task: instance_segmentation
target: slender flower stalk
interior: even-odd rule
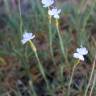
[[[74,58],[78,59],[77,63],[75,64],[74,65],[71,76],[70,81],[68,87],[68,96],[70,95],[70,89],[73,77],[74,73],[75,70],[77,66],[80,62],[80,61],[84,61],[84,55],[87,55],[88,54],[88,50],[84,47],[80,47],[82,48],[77,48],[75,53],[73,55]]]
[[[92,78],[95,68],[96,60],[96,55],[93,63],[92,69],[89,80],[88,84],[86,88],[84,96],[87,96],[88,89],[89,89]]]
[[[59,30],[59,22],[57,18],[56,21],[56,26],[59,38],[60,42],[61,50],[64,56],[65,51],[64,53],[63,41]]]
[[[59,41],[62,53],[66,63],[68,63],[67,59],[66,58],[64,49],[63,42],[59,29],[59,23],[58,19],[55,20],[56,24],[57,32],[58,33]]]
[[[21,40],[22,44],[24,44],[28,42],[32,49],[38,62],[38,66],[41,73],[47,85],[47,88],[49,88],[48,82],[46,77],[45,74],[44,69],[39,59],[37,52],[37,50],[34,44],[31,40],[32,39],[36,38],[34,37],[36,36],[31,33],[25,32],[23,35],[23,39]]]
[[[66,64],[68,64],[67,57],[65,54],[63,43],[63,42],[59,29],[59,18],[60,18],[59,14],[61,13],[61,9],[57,9],[56,7],[48,10],[48,14],[54,18],[55,20],[55,21],[57,32],[59,39],[60,47],[63,55],[64,61],[65,59]],[[62,65],[61,72],[60,71],[61,76],[60,74],[61,78],[63,78],[63,73],[64,65]]]
[[[57,18],[55,21],[56,22],[56,26],[59,39],[59,42],[62,54],[66,64],[68,64],[67,56],[65,54],[63,43],[63,42],[59,29],[59,22]],[[60,71],[61,77],[62,79],[63,77],[63,72],[65,64],[64,66],[64,63],[61,67],[61,73]]]
[[[39,59],[36,48],[34,44],[30,39],[29,42],[29,43],[31,47],[34,52],[36,59],[37,59],[39,68],[42,75],[46,83],[48,88],[49,88],[48,82],[46,77],[45,74],[44,69]]]
[[[50,51],[52,58],[53,63],[56,64],[54,59],[54,55],[52,45],[52,35],[51,24],[51,20],[52,16],[48,15],[49,23],[49,41],[50,47]]]
[[[70,96],[70,90],[73,77],[75,69],[80,62],[80,61],[79,59],[76,63],[75,65],[74,63],[74,65],[71,76],[70,81],[68,87],[68,96]]]
[[[36,36],[31,33],[29,33],[25,31],[25,34],[24,32],[23,37],[21,41],[23,45],[24,44],[26,43],[32,39],[36,38],[34,37]],[[30,79],[29,84],[32,90],[32,93],[35,95],[33,96],[37,96],[35,90],[34,89],[32,77],[29,71],[29,68],[27,66],[27,70],[26,70],[28,75]],[[36,51],[36,49],[33,44],[32,42],[32,45],[31,45],[34,51]]]

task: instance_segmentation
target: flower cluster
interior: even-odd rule
[[[55,7],[56,8],[48,9],[48,13],[49,15],[54,17],[55,19],[59,19],[60,18],[59,15],[61,11],[61,9],[58,9]],[[54,0],[43,0],[41,1],[43,5],[43,7],[48,7],[49,8],[53,3],[54,5]]]
[[[88,50],[84,47],[80,47],[82,48],[77,48],[76,51],[77,52],[73,54],[73,57],[78,59],[82,61],[84,61],[84,55],[87,55],[88,54]]]

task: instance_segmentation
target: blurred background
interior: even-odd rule
[[[42,0],[0,0],[0,96],[67,96],[68,90],[68,86],[73,66],[76,61],[73,57],[73,55],[72,55],[77,47],[80,47],[80,45],[86,46],[89,52],[87,57],[86,55],[85,57],[85,61],[80,63],[77,67],[74,74],[73,79],[73,81],[71,85],[71,89],[70,96],[84,96],[84,93],[88,84],[88,83],[94,62],[96,63],[96,58],[95,60],[96,52],[96,6],[96,0],[55,0],[55,4],[51,5],[53,6],[57,6],[57,8],[61,9],[61,11],[59,23],[59,27],[60,33],[62,37],[65,56],[64,54],[64,58],[60,49],[59,40],[57,33],[57,32],[54,19],[52,19],[51,29],[52,33],[52,39],[53,57],[52,56],[50,52],[49,39],[49,24],[47,8],[43,8],[41,1]],[[30,47],[29,44],[22,45],[21,41],[22,37],[23,34],[26,29],[29,32],[31,32],[36,35],[36,37],[33,41],[37,49],[39,58],[42,63],[46,75],[48,80],[49,84],[51,90],[48,90],[45,82],[38,68],[38,63],[34,54],[34,53]],[[94,68],[93,76],[92,76],[88,92],[89,95],[91,89],[93,85],[93,81],[96,81],[96,75],[95,77],[96,69],[96,65]],[[96,83],[94,83],[94,87],[91,95],[89,96],[96,96]],[[54,57],[54,61],[52,58]]]

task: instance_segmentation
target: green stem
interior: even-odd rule
[[[94,71],[95,67],[95,63],[96,57],[95,58],[93,64],[91,73],[88,84],[86,88],[84,96],[87,96],[88,89],[89,89],[92,78]]]
[[[74,63],[74,65],[71,76],[70,81],[68,87],[68,96],[70,96],[70,90],[71,86],[70,88],[72,81],[75,69],[80,62],[80,61],[79,59],[75,65]]]
[[[56,64],[55,60],[54,59],[54,55],[52,45],[52,36],[51,23],[51,17],[52,16],[48,15],[49,19],[49,41],[50,47],[50,51],[52,58],[53,63]]]
[[[34,52],[35,56],[37,60],[39,69],[46,83],[48,89],[49,89],[49,85],[46,77],[44,69],[39,59],[36,48],[32,41],[30,39],[29,43],[31,47]]]
[[[96,80],[96,75],[95,73],[93,83],[90,91],[89,96],[92,96],[92,93],[95,86]]]
[[[19,13],[20,23],[20,28],[21,36],[22,38],[23,28],[23,23],[21,10],[20,0],[18,0]]]
[[[68,64],[68,62],[67,58],[65,54],[63,43],[63,42],[59,29],[59,22],[57,18],[56,21],[56,26],[58,34],[59,40],[60,45],[63,56],[65,60],[66,64]]]

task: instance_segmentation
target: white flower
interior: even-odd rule
[[[47,7],[51,6],[54,2],[54,0],[43,0],[41,1],[43,5],[43,7]]]
[[[31,33],[25,32],[23,35],[23,39],[21,40],[22,44],[24,44],[30,40],[34,38],[36,38],[34,37],[36,36]]]
[[[52,15],[55,19],[59,19],[59,15],[61,11],[61,9],[54,8],[52,9],[50,10],[49,8],[48,13],[51,17]]]
[[[73,54],[73,57],[78,59],[84,61],[84,55],[87,55],[88,54],[88,50],[84,47],[80,47],[82,48],[77,48],[76,51],[77,52]]]

